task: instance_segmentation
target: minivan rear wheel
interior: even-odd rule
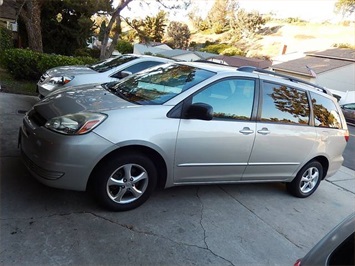
[[[286,184],[287,190],[293,195],[300,198],[304,198],[309,196],[315,192],[318,187],[323,176],[323,168],[321,164],[317,161],[311,161],[304,166],[298,173],[292,182]]]
[[[157,180],[157,171],[155,165],[149,158],[142,154],[136,153],[128,153],[109,158],[102,162],[92,175],[93,183],[91,188],[99,202],[105,207],[114,211],[126,211],[136,208],[144,203],[149,197],[156,186]]]

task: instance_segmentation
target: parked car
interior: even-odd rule
[[[173,62],[173,60],[158,57],[142,55],[125,54],[120,56],[110,58],[92,65],[61,66],[50,69],[43,74],[37,84],[37,88],[40,98],[42,98],[55,90],[62,88],[97,83],[107,83],[119,80],[126,76],[143,70],[150,67],[169,62]]]
[[[316,266],[339,265],[347,266],[355,265],[354,263],[355,253],[354,255],[355,247],[354,243],[355,241],[355,212],[346,218],[334,228],[325,236],[308,252],[304,258],[297,260],[294,266]]]
[[[341,105],[341,108],[343,112],[345,118],[347,122],[354,124],[355,124],[355,103],[351,103],[347,104]]]
[[[133,209],[146,201],[156,186],[169,187],[180,185],[259,182],[284,182],[289,192],[297,197],[308,197],[316,190],[321,180],[334,174],[344,162],[342,155],[349,137],[349,132],[340,108],[335,99],[322,88],[300,80],[260,69],[243,68],[238,71],[234,68],[210,64],[189,62],[161,65],[127,77],[113,86],[99,85],[78,89],[59,90],[40,101],[25,115],[19,138],[24,162],[31,173],[41,182],[52,187],[82,191],[90,190],[104,206],[117,211]]]

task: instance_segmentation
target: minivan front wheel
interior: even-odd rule
[[[114,211],[126,211],[136,208],[145,202],[149,197],[155,188],[157,181],[157,171],[155,165],[149,158],[141,154],[130,153],[120,155],[114,158],[110,158],[104,161],[93,174],[93,185],[92,189],[97,199],[107,208]]]
[[[318,187],[323,176],[323,168],[321,164],[317,161],[311,161],[302,168],[298,173],[292,182],[286,184],[287,190],[293,195],[297,197],[304,198],[309,196],[314,193],[317,188]]]

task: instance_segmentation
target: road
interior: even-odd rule
[[[345,150],[343,154],[344,159],[343,166],[344,166],[353,170],[355,170],[355,127],[350,125],[348,125],[350,136],[348,143]]]

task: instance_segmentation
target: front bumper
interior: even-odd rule
[[[19,133],[19,143],[24,164],[33,176],[42,183],[48,186],[57,188],[81,191],[86,190],[87,184],[91,173],[97,163],[107,154],[116,148],[114,144],[92,132],[84,135],[74,136],[62,135],[51,131],[43,127],[33,127],[27,122],[25,117],[24,122]]]

